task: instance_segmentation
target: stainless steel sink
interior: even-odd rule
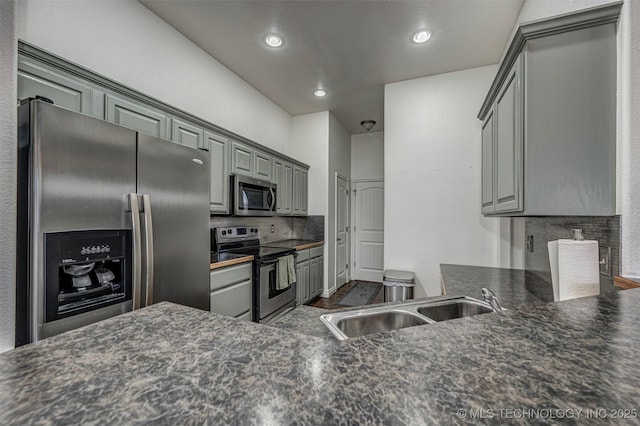
[[[402,310],[391,310],[393,311],[373,312],[354,314],[341,318],[336,321],[336,326],[342,333],[350,338],[357,337],[380,332],[393,330],[425,324],[429,323],[428,319],[422,317]]]
[[[454,297],[432,301],[420,301],[362,309],[323,315],[319,318],[338,340],[344,340],[376,333],[427,324],[496,311],[488,303],[467,297]]]
[[[483,302],[461,299],[462,300],[457,300],[420,307],[416,310],[421,314],[432,319],[437,322],[464,317],[480,314],[494,312],[494,310],[487,304]]]

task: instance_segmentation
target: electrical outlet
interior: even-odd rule
[[[600,274],[611,277],[611,247],[607,246],[599,246],[599,260]]]
[[[274,224],[271,224],[271,233],[274,233],[275,231],[275,229]]]
[[[533,235],[528,235],[526,238],[526,251],[529,252],[533,252],[534,250],[534,242]]]

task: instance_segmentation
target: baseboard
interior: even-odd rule
[[[336,292],[336,288],[335,285],[327,291],[323,291],[323,292],[320,297],[327,298],[329,297]]]

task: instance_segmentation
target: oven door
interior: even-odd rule
[[[246,216],[271,216],[275,213],[276,199],[276,185],[268,182],[236,175],[233,179],[235,183],[233,190],[234,197],[233,202],[235,215]]]
[[[278,289],[277,286],[279,270],[279,260],[276,259],[260,263],[257,284],[258,309],[256,311],[257,317],[257,322],[267,322],[290,307],[295,307],[297,286],[295,282],[288,287],[283,289]],[[295,259],[298,255],[294,254],[294,270],[295,268]]]

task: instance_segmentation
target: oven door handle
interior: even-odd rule
[[[262,266],[266,266],[278,263],[279,261],[279,259],[275,259],[275,260],[261,262],[260,265]]]

